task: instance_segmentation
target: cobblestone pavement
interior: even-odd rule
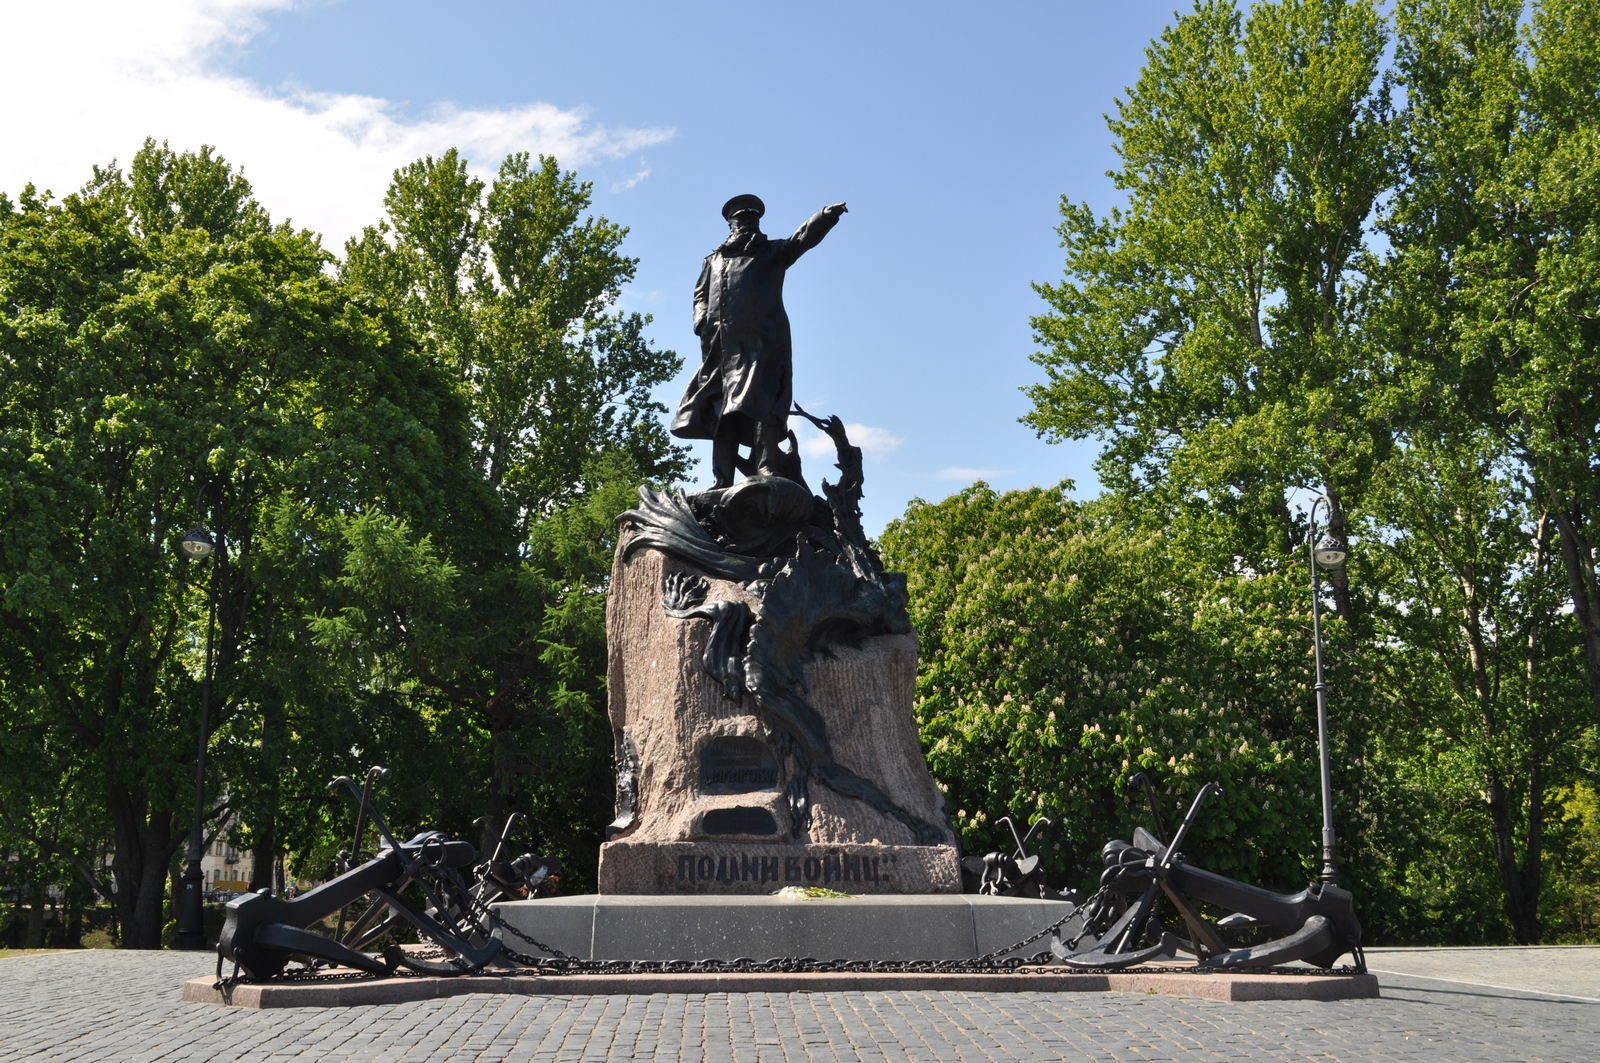
[[[1380,1001],[1228,1003],[1120,994],[865,993],[660,995],[631,997],[464,997],[387,1007],[251,1011],[180,1002],[180,985],[204,966],[188,954],[93,951],[0,960],[0,1061],[39,1059],[145,1061],[168,1060],[703,1060],[733,1063],[814,1060],[1307,1060],[1592,1061],[1600,1056],[1600,1004],[1407,975],[1384,975]],[[1562,950],[1546,950],[1547,966],[1560,966]]]

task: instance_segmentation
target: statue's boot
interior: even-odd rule
[[[740,440],[740,425],[735,417],[724,417],[713,440],[712,467],[715,488],[726,488],[732,485],[737,469]]]
[[[779,446],[786,434],[786,425],[759,423],[754,426],[754,437],[751,459],[759,476],[784,476],[788,474]]]

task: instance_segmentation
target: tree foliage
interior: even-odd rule
[[[684,457],[669,445],[647,391],[677,368],[677,359],[642,340],[643,318],[611,309],[634,264],[617,250],[625,230],[584,214],[589,188],[549,161],[510,156],[487,195],[454,152],[400,170],[388,198],[390,219],[350,246],[339,271],[312,234],[273,224],[242,176],[209,148],[182,154],[148,141],[126,170],[100,169],[84,189],[58,202],[31,187],[0,203],[0,728],[0,822],[26,891],[69,872],[116,904],[124,944],[159,945],[169,885],[188,831],[208,605],[216,601],[216,699],[211,715],[208,831],[228,820],[235,844],[255,849],[257,886],[286,852],[319,878],[348,817],[326,781],[380,761],[397,769],[385,801],[397,829],[434,825],[465,834],[480,811],[534,813],[543,843],[576,857],[577,880],[609,810],[610,733],[603,720],[604,598],[615,514],[642,478],[676,476]],[[185,561],[177,539],[201,522],[218,538],[210,560]],[[110,837],[114,888],[100,876],[100,848]]]
[[[1302,858],[1313,849],[1315,724],[1302,693],[1310,684],[1304,637],[1310,621],[1303,592],[1282,580],[1237,578],[1213,583],[1185,572],[1165,534],[1132,527],[1113,501],[1073,502],[1069,485],[997,495],[981,483],[938,504],[917,503],[882,536],[886,562],[906,571],[925,664],[919,677],[917,711],[933,772],[943,781],[965,842],[979,850],[1002,842],[992,819],[1003,812],[1053,820],[1051,870],[1077,886],[1085,875],[1096,880],[1099,846],[1149,819],[1137,790],[1126,793],[1125,778],[1141,769],[1161,780],[1167,818],[1205,781],[1218,780],[1225,790],[1195,834],[1194,856],[1220,871],[1288,885],[1303,876]]]
[[[96,792],[114,840],[115,898],[126,942],[143,948],[158,944],[170,859],[184,839],[197,738],[197,706],[208,595],[217,602],[218,721],[224,732],[280,710],[294,671],[292,645],[305,628],[281,555],[315,553],[318,524],[342,508],[435,505],[442,497],[424,470],[447,449],[441,438],[460,411],[441,379],[396,342],[381,316],[352,302],[325,271],[327,257],[310,234],[271,224],[241,177],[208,151],[179,155],[148,141],[126,175],[111,167],[59,204],[28,187],[16,202],[0,201],[0,420],[0,577],[6,698],[9,764],[54,765],[58,785]],[[221,547],[209,564],[184,561],[176,540],[202,519],[211,524]],[[38,837],[37,798],[7,789],[4,811],[11,830]],[[94,855],[58,837],[51,845],[84,861]]]
[[[680,360],[643,339],[647,317],[613,308],[636,263],[618,250],[627,231],[603,218],[585,217],[591,188],[550,159],[511,154],[487,189],[454,150],[397,170],[385,201],[389,217],[348,244],[342,274],[347,285],[394,309],[431,364],[450,374],[469,414],[474,488],[426,519],[403,525],[380,517],[347,525],[347,561],[334,606],[316,621],[317,640],[342,663],[346,682],[363,696],[399,697],[462,722],[462,757],[485,767],[467,777],[488,780],[487,809],[497,821],[514,808],[531,814],[548,843],[574,856],[594,852],[610,799],[611,744],[604,718],[604,596],[614,539],[611,517],[627,508],[640,480],[670,480],[686,469],[684,452],[670,444],[649,389],[674,375]],[[578,882],[588,861],[573,860]]]
[[[1386,85],[1377,76],[1388,34],[1372,4],[1334,0],[1257,4],[1245,20],[1232,2],[1200,3],[1153,42],[1139,79],[1108,121],[1122,163],[1110,176],[1128,202],[1099,217],[1086,205],[1063,200],[1060,233],[1067,255],[1067,277],[1038,287],[1052,311],[1035,319],[1046,380],[1030,389],[1029,423],[1049,439],[1105,438],[1099,470],[1102,481],[1120,491],[1170,493],[1175,504],[1194,500],[1191,523],[1249,559],[1284,553],[1296,538],[1295,520],[1283,499],[1289,488],[1314,488],[1330,498],[1335,532],[1391,441],[1380,377],[1373,377],[1360,315],[1369,260],[1364,228],[1392,170]],[[1334,574],[1338,613],[1354,618],[1342,571]]]
[[[1103,498],[1088,504],[1037,491],[996,497],[981,487],[934,507],[917,503],[884,539],[921,594],[927,661],[918,696],[924,733],[974,842],[994,842],[981,817],[1022,810],[1062,817],[1072,863],[1127,820],[1123,778],[1135,768],[1162,775],[1171,797],[1215,776],[1232,797],[1208,861],[1286,882],[1315,855],[1306,582],[1308,495],[1326,496],[1332,531],[1353,539],[1350,559],[1327,574],[1337,824],[1344,866],[1377,939],[1538,942],[1550,926],[1585,925],[1544,888],[1559,867],[1561,898],[1579,898],[1595,740],[1595,566],[1590,528],[1596,367],[1592,366],[1593,106],[1600,93],[1592,3],[1540,3],[1522,26],[1520,4],[1416,0],[1387,15],[1361,0],[1280,0],[1252,5],[1200,2],[1152,43],[1142,75],[1108,120],[1121,160],[1111,176],[1126,202],[1104,213],[1063,199],[1064,279],[1037,287],[1050,309],[1035,320],[1044,374],[1026,420],[1048,439],[1099,438]]]

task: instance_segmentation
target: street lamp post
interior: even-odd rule
[[[1331,566],[1341,563],[1348,553],[1344,541],[1330,534],[1317,541],[1315,519],[1318,504],[1327,505],[1327,499],[1319,495],[1312,503],[1308,536],[1311,557],[1310,570],[1316,679],[1315,688],[1317,708],[1320,763],[1321,800],[1323,817],[1321,883],[1336,887],[1339,878],[1336,866],[1330,759],[1328,736],[1327,685],[1324,679],[1320,619],[1318,565]]]
[[[213,675],[213,640],[216,614],[217,564],[213,562],[210,581],[205,666],[201,690],[201,710],[192,825],[177,924],[177,944],[180,949],[201,950],[207,947],[203,910],[203,874],[201,866],[203,854],[204,781],[209,733],[209,714]],[[202,523],[184,535],[179,545],[191,559],[205,558],[213,553],[216,544],[209,531]]]

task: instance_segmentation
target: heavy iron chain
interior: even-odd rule
[[[487,917],[493,926],[510,933],[546,955],[528,955],[502,943],[502,953],[523,968],[497,972],[509,975],[526,974],[571,975],[632,973],[808,973],[851,972],[896,973],[1010,973],[1023,967],[1044,965],[1054,958],[1048,951],[1029,958],[1012,955],[1059,931],[1076,916],[1084,919],[1077,933],[1063,942],[1074,950],[1112,894],[1104,888],[1054,923],[1018,941],[973,959],[926,960],[853,960],[782,957],[760,961],[749,958],[651,961],[625,960],[583,960],[520,931],[475,898],[472,911]],[[1345,975],[1365,972],[1364,959],[1357,950],[1355,966],[1343,966],[1324,971],[1271,967],[1240,969],[1256,973],[1329,974]],[[1196,973],[1195,966],[1139,966],[1140,973]],[[1070,973],[1081,969],[1061,968]]]
[[[488,920],[497,929],[509,932],[546,955],[527,955],[502,942],[501,953],[530,970],[508,972],[570,975],[652,970],[713,970],[732,973],[782,971],[786,972],[931,970],[979,973],[1011,971],[1025,964],[1023,956],[1001,959],[1057,931],[1088,906],[1076,907],[1054,923],[1025,938],[975,959],[899,961],[882,960],[868,961],[826,960],[787,957],[758,961],[749,958],[655,961],[584,960],[544,943],[509,924],[469,890],[454,869],[444,868],[459,890],[459,895],[470,900],[469,914]],[[1034,957],[1035,963],[1047,961],[1049,952]],[[1104,890],[1091,901],[1097,907]]]
[[[920,960],[853,960],[794,957],[679,960],[592,960],[576,957],[517,929],[471,892],[453,869],[442,868],[468,903],[464,914],[481,920],[533,947],[539,954],[525,953],[502,941],[500,954],[520,966],[494,970],[497,976],[541,975],[570,976],[642,973],[948,973],[1001,974],[1046,964],[1054,957],[1048,951],[1029,957],[1014,954],[1061,930],[1076,916],[1084,920],[1076,935],[1063,939],[1068,948],[1075,948],[1111,896],[1105,887],[1060,919],[1025,938],[972,959]],[[1356,966],[1314,972],[1301,968],[1252,968],[1256,973],[1333,974],[1364,973],[1366,964],[1358,951]],[[364,977],[358,973],[333,974],[314,969],[280,975],[281,979],[299,981],[333,981]],[[1139,966],[1140,973],[1196,973],[1194,966]],[[442,956],[445,951],[436,947],[426,951],[430,959]],[[1061,968],[1067,973],[1094,973],[1094,969]],[[474,974],[484,969],[462,966],[462,974]],[[400,976],[426,976],[398,969]],[[236,973],[229,983],[240,981]]]

